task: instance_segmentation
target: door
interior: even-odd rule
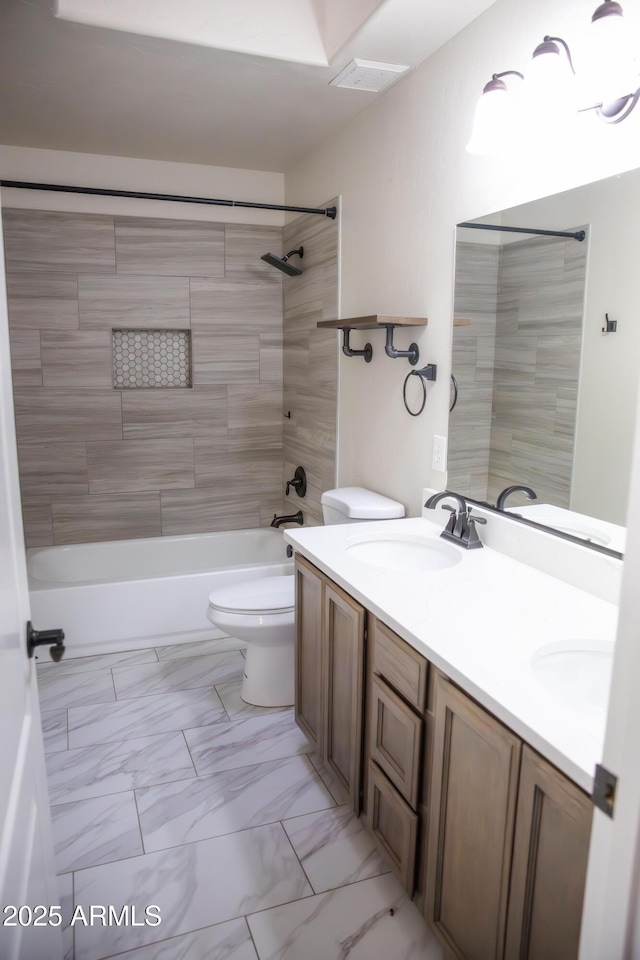
[[[0,956],[5,960],[59,960],[62,956],[62,935],[57,910],[57,893],[53,859],[53,849],[34,661],[27,656],[25,638],[29,607],[16,456],[3,251],[0,242],[0,731]],[[22,908],[14,916],[11,908]]]
[[[577,960],[593,808],[589,797],[566,777],[530,748],[524,744],[520,776],[507,925],[506,957],[516,960]]]
[[[324,710],[322,759],[324,764],[333,775],[355,813],[359,815],[361,806],[362,726],[363,701],[365,609],[335,585],[327,582],[324,589],[322,673],[324,682],[323,702]]]
[[[521,745],[517,737],[439,674],[436,680],[435,706],[436,716],[432,776],[427,875],[426,918],[452,956],[461,960],[500,960],[504,955],[504,940]]]
[[[321,646],[323,579],[319,573],[300,556],[296,554],[295,569],[296,603],[295,624],[295,721],[320,755],[321,751],[321,699],[322,695],[321,672]]]

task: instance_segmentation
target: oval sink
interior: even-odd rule
[[[540,648],[532,657],[531,666],[538,681],[567,705],[594,714],[603,714],[607,707],[611,677],[614,643],[609,641],[576,639],[551,643]]]
[[[351,558],[378,568],[401,570],[424,571],[437,571],[451,567],[460,562],[462,552],[441,542],[429,540],[418,536],[413,537],[405,535],[400,537],[379,537],[352,542],[346,546],[346,551]]]

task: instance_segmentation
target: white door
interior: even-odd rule
[[[59,960],[62,956],[62,935],[57,916],[57,887],[54,869],[51,824],[46,784],[42,735],[35,674],[35,661],[27,656],[25,639],[29,608],[16,453],[6,300],[4,261],[0,230],[0,957],[5,960]]]

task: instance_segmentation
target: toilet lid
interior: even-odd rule
[[[221,612],[254,613],[274,614],[291,611],[295,603],[294,575],[261,578],[250,580],[214,590],[209,597],[209,606]]]

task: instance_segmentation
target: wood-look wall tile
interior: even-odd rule
[[[10,272],[23,272],[108,273],[115,273],[115,250],[113,218],[103,215],[27,210],[7,209],[3,213],[6,259]]]
[[[42,365],[42,379],[45,387],[80,387],[109,388],[113,382],[111,336],[109,331],[54,331],[42,330],[41,335]]]
[[[17,434],[19,442],[94,440],[116,440],[122,438],[121,404],[119,393],[83,388],[71,388],[61,393],[54,389],[36,388],[26,391],[21,388],[14,392]]]
[[[10,337],[11,365],[13,384],[20,387],[42,386],[42,374],[40,340],[40,332],[36,330],[13,330]]]
[[[311,368],[314,372],[314,378],[325,383],[336,383],[338,372],[338,352],[341,348],[341,335],[332,330],[316,329],[310,335],[308,361]]]
[[[232,485],[225,481],[220,482],[217,486],[190,491],[162,492],[161,497],[162,523],[163,536],[260,527],[259,483],[249,480],[241,481]]]
[[[309,335],[302,332],[298,334],[285,333],[283,355],[283,377],[288,386],[302,388],[309,382],[310,376],[309,341]]]
[[[260,376],[259,378],[261,382],[275,382],[282,385],[283,375],[283,340],[281,334],[278,333],[274,334],[261,334],[259,338],[259,360]]]
[[[274,284],[281,288],[282,274],[277,268],[270,266],[260,258],[263,254],[270,252],[281,257],[289,251],[282,249],[282,228],[256,225],[225,224],[225,277],[241,279],[244,283],[252,280]],[[291,261],[297,264],[299,258],[295,258]]]
[[[91,494],[149,491],[171,488],[193,488],[195,484],[193,442],[192,438],[170,439],[126,440],[119,441],[87,443],[89,490]]]
[[[56,299],[77,301],[78,291],[77,275],[52,272],[47,271],[23,273],[19,272],[15,273],[7,268],[7,295],[9,299],[22,298],[52,300]]]
[[[573,439],[575,434],[576,419],[577,413],[577,392],[575,387],[564,388],[559,386],[557,390],[556,406],[555,427],[554,431],[556,435],[562,436]]]
[[[224,224],[196,221],[161,220],[148,218],[115,218],[117,273],[158,274],[173,276],[207,276],[220,277],[224,275]]]
[[[534,379],[536,372],[536,358],[537,338],[533,336],[514,335],[516,336],[500,336],[497,341],[495,349],[495,366],[496,378],[503,382],[514,378],[517,383],[522,383],[525,378]]]
[[[282,283],[248,283],[238,279],[212,279],[193,277],[190,282],[191,296],[191,317],[193,330],[226,335],[272,333],[281,333],[283,318]]]
[[[159,276],[115,275],[111,277],[87,276],[78,277],[79,319],[81,327],[96,329],[109,329],[120,326],[130,328],[184,328],[190,326],[189,295],[189,278],[182,276]]]
[[[580,335],[555,335],[547,337],[541,336],[536,338],[537,344],[535,376],[537,383],[567,381],[574,384],[578,382],[580,363],[581,343],[582,339]]]
[[[122,391],[123,430],[125,439],[158,439],[166,437],[208,437],[227,438],[227,401],[226,386],[203,387],[198,390],[161,389]]]
[[[256,450],[269,451],[278,447],[282,447],[283,441],[283,422],[279,420],[271,423],[249,425],[227,428],[227,442],[237,450]]]
[[[260,377],[259,337],[254,335],[222,336],[214,333],[194,332],[192,342],[193,368],[193,382],[196,387],[202,384],[250,384],[258,382]]]
[[[240,384],[230,384],[227,391],[228,401],[228,426],[230,430],[265,426],[282,425],[282,389],[280,385],[266,383],[249,386],[244,386]]]
[[[537,284],[542,276],[549,283],[558,283],[562,281],[564,270],[564,241],[554,238],[545,237],[513,242],[503,245],[500,260],[500,272],[499,283],[503,287]]]
[[[89,493],[88,482],[86,445],[84,442],[37,442],[35,443],[19,443],[18,448],[21,489],[22,495],[31,498],[75,496]]]
[[[71,330],[78,329],[79,324],[77,300],[67,300],[56,298],[9,298],[8,303],[9,326],[11,330],[40,329],[54,329]]]
[[[26,498],[23,493],[22,507],[25,543],[26,548],[53,545],[52,507],[49,499]]]
[[[283,494],[283,486],[282,482],[270,484],[260,482],[259,504],[260,512],[260,526],[269,526],[274,516],[286,514],[289,506]]]
[[[194,442],[195,448],[195,463],[196,487],[218,486],[221,481],[225,480],[231,483],[249,478],[258,479],[260,483],[279,484],[282,470],[282,446],[275,446],[270,449],[258,449],[253,447],[246,449],[239,449],[239,445],[234,439],[197,437]]]
[[[61,544],[154,537],[161,536],[160,493],[156,492],[139,496],[121,493],[111,496],[90,496],[54,501],[52,506],[54,543]]]

